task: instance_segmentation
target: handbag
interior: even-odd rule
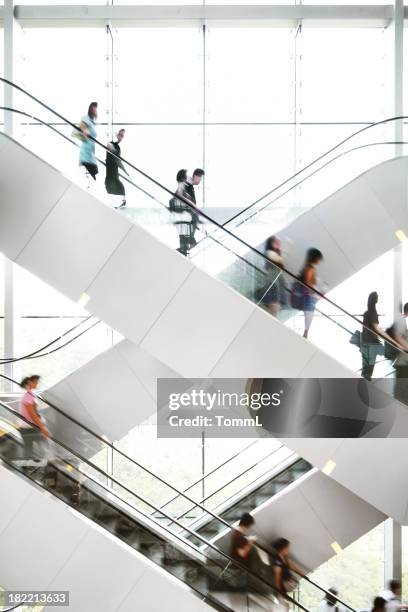
[[[357,330],[351,334],[349,341],[349,343],[360,348],[361,346],[361,331]]]
[[[71,135],[72,138],[80,140],[82,142],[83,142],[87,139],[86,138],[79,127],[77,128],[73,128]]]
[[[300,282],[296,281],[292,285],[290,293],[290,300],[292,308],[298,310],[303,310],[305,298],[305,288]]]

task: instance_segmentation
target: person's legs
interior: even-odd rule
[[[313,320],[314,314],[314,310],[305,310],[304,313],[305,325],[303,337],[308,339],[308,334]]]
[[[375,358],[373,362],[372,356],[370,350],[370,346],[366,344],[361,346],[362,364],[362,377],[367,380],[371,381],[375,365]]]

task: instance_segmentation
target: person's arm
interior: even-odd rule
[[[242,546],[237,548],[237,552],[240,557],[244,559],[248,556],[251,550],[252,544],[251,542],[247,540]]]
[[[305,575],[302,569],[290,559],[287,559],[287,564],[290,569],[297,574],[303,577],[305,577]]]
[[[399,322],[394,323],[394,339],[397,344],[405,351],[408,351],[408,343],[405,336],[403,332],[403,327],[405,327],[405,324],[401,325],[401,328],[399,328]]]
[[[305,284],[312,288],[317,288],[315,287],[316,279],[316,274],[314,268],[310,267],[305,270],[304,276],[304,280]]]
[[[270,250],[267,250],[265,254],[273,263],[281,265],[283,264],[283,257],[274,251]]]

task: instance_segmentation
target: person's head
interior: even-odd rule
[[[96,102],[91,102],[88,109],[88,115],[91,119],[95,119],[97,118],[98,108],[98,103]]]
[[[323,260],[323,256],[322,252],[318,249],[314,247],[308,249],[306,255],[305,266],[316,265],[318,265]]]
[[[379,597],[379,596],[375,598],[373,604],[373,610],[380,612],[386,609],[386,601],[383,597]]]
[[[276,236],[271,236],[266,240],[265,247],[265,251],[269,251],[267,250],[273,251],[279,254],[280,254],[281,250],[281,243],[280,239]]]
[[[406,317],[408,317],[408,302],[404,304],[403,309],[403,315]]]
[[[38,375],[32,375],[27,377],[26,377],[21,381],[20,386],[25,389],[27,390],[36,389],[38,386],[40,380],[40,376]]]
[[[389,582],[389,588],[392,593],[397,596],[400,597],[402,592],[401,586],[401,582],[398,580],[397,580],[394,579]]]
[[[186,169],[182,169],[178,171],[176,177],[176,181],[179,183],[185,182],[187,178],[187,171]]]
[[[239,521],[239,525],[241,528],[248,529],[254,525],[255,521],[254,517],[249,513],[244,513],[241,517]]]
[[[367,302],[367,308],[368,312],[372,312],[376,310],[376,306],[378,302],[378,297],[379,297],[377,292],[373,292],[369,294]]]
[[[122,141],[125,136],[125,129],[123,128],[119,130],[116,135],[117,141],[119,144]]]
[[[329,606],[335,606],[337,601],[338,592],[336,588],[333,587],[328,589],[328,593],[326,595],[326,601]]]
[[[202,178],[205,174],[204,170],[198,168],[194,170],[192,177],[192,181],[193,185],[198,186],[201,182]]]
[[[284,538],[279,538],[274,542],[273,546],[276,551],[279,555],[284,557],[288,555],[290,548],[290,541]]]

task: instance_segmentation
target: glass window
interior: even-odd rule
[[[391,40],[384,30],[376,28],[337,28],[309,28],[305,27],[299,39],[298,77],[301,83],[300,94],[301,116],[303,122],[371,122],[385,118],[392,109],[392,88],[389,80],[392,73],[389,63],[389,47]]]
[[[115,92],[115,109],[117,121],[125,121],[136,124],[147,123],[159,124],[165,122],[181,123],[202,122],[203,71],[202,60],[202,34],[198,28],[148,28],[120,29],[114,32],[115,66],[115,81],[117,85]]]
[[[348,602],[357,610],[371,610],[374,597],[383,590],[384,572],[384,523],[381,524],[333,557],[310,575],[311,579],[327,589],[334,587],[338,589],[339,597]],[[300,584],[300,602],[310,610],[318,608],[320,597],[315,588],[302,580]]]

